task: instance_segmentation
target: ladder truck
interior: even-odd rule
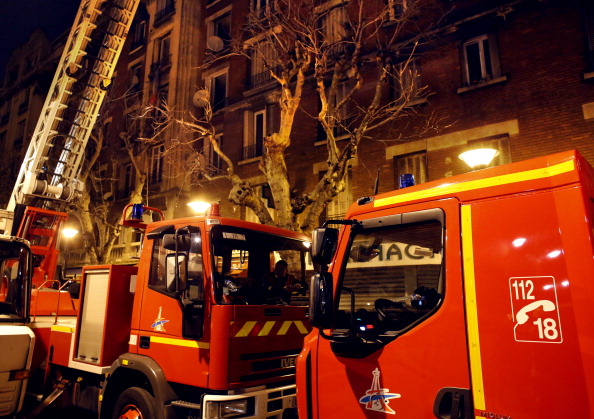
[[[45,285],[60,282],[54,277],[59,256],[58,245],[60,230],[67,218],[65,208],[83,187],[77,180],[87,143],[101,106],[138,5],[139,0],[82,0],[59,62],[55,75],[19,172],[6,210],[0,210],[0,228],[6,236],[1,240],[1,247],[15,251],[30,246],[33,261],[29,281],[23,273],[18,279],[27,301],[20,306],[27,309],[18,318],[35,331],[36,339],[21,339],[23,332],[12,327],[1,327],[0,351],[22,354],[24,362],[20,370],[29,371],[44,360],[49,336],[49,316],[54,313],[74,315],[77,310],[67,291],[57,291]],[[27,374],[18,374],[20,378],[8,379],[14,402],[5,410],[0,408],[0,415],[14,414],[21,405],[26,381],[16,382]],[[0,371],[6,371],[14,366],[12,358],[3,357],[0,363]],[[13,294],[3,293],[0,304],[12,305]],[[0,315],[1,324],[12,322],[14,315]],[[8,268],[5,283],[14,285],[17,279],[12,277]],[[29,323],[29,309],[34,321]]]

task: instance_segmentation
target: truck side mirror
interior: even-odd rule
[[[182,234],[178,235],[172,234],[165,234],[163,237],[163,247],[168,250],[176,251],[189,251],[191,243],[190,234]],[[176,238],[177,240],[177,249],[176,246]]]
[[[166,256],[166,271],[167,291],[174,292],[176,291],[181,292],[186,290],[188,285],[187,274],[187,258],[185,254],[179,253],[177,254],[173,253]],[[178,271],[180,275],[177,275]]]
[[[314,230],[312,237],[311,256],[314,262],[321,265],[329,265],[335,253],[338,241],[338,230],[333,228],[318,228]]]
[[[333,291],[332,284],[332,275],[327,272],[315,274],[312,280],[312,284],[310,294],[309,319],[312,326],[322,329],[326,329],[331,327],[333,314],[333,300],[332,295]]]

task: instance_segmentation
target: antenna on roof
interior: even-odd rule
[[[373,195],[377,195],[378,193],[379,186],[379,182],[380,168],[378,168],[376,178],[374,184],[374,188]]]

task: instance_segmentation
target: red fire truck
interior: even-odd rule
[[[295,407],[295,359],[302,347],[303,338],[310,330],[305,296],[297,295],[282,299],[268,297],[264,280],[280,259],[290,262],[290,271],[297,281],[305,282],[310,241],[307,236],[273,227],[226,218],[213,213],[208,216],[159,221],[145,225],[137,219],[127,220],[123,224],[146,230],[138,266],[84,266],[80,298],[80,308],[76,322],[59,321],[51,329],[46,377],[56,386],[32,417],[61,395],[63,407],[70,404],[99,412],[101,418],[223,418],[287,417]]]
[[[41,365],[47,354],[50,326],[59,315],[76,315],[77,306],[59,277],[55,276],[59,254],[58,243],[61,229],[67,217],[63,211],[82,188],[78,177],[89,137],[96,120],[137,7],[140,0],[82,0],[67,40],[54,77],[21,166],[6,210],[0,210],[0,231],[13,237],[5,241],[6,248],[13,244],[15,254],[22,246],[14,237],[25,239],[31,250],[33,262],[29,277],[8,277],[8,284],[26,280],[27,297],[27,311],[18,316],[35,332],[35,339],[21,338],[23,333],[11,326],[0,327],[0,352],[5,353],[21,353],[27,364],[14,363],[10,357],[1,357],[0,370],[6,371],[18,364],[18,369],[26,372],[7,376],[2,389],[1,415],[14,413],[19,408],[29,371]],[[9,294],[0,294],[1,303],[14,304]],[[32,318],[29,324],[29,308]],[[10,323],[10,317],[2,320]],[[34,351],[30,350],[34,341]]]
[[[298,416],[308,418],[402,417],[407,418],[594,418],[594,324],[592,317],[594,262],[594,171],[584,158],[574,151],[477,171],[359,200],[353,204],[338,229],[327,227],[316,230],[312,243],[312,258],[323,266],[312,282],[310,317],[315,330],[305,339],[305,346],[298,359]]]

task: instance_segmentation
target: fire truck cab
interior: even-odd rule
[[[359,200],[353,204],[337,230],[330,224],[314,232],[311,257],[323,267],[312,282],[310,319],[315,329],[307,338],[298,360],[298,404],[300,417],[315,418],[361,417],[452,418],[594,418],[594,325],[590,308],[594,297],[593,275],[594,207],[594,171],[584,158],[572,151],[461,175]]]
[[[35,336],[32,331],[27,325],[29,318],[30,290],[33,267],[31,250],[28,241],[14,237],[0,235],[0,337],[3,352],[0,358],[0,416],[10,416],[21,410],[29,377],[35,341]]]
[[[310,242],[307,236],[273,227],[213,215],[155,222],[147,226],[138,266],[87,266],[83,270],[78,320],[69,326],[62,323],[51,328],[47,376],[55,377],[56,389],[67,386],[68,402],[100,413],[102,417],[130,417],[171,418],[176,417],[227,418],[286,417],[292,409],[296,413],[295,360],[302,347],[303,338],[311,328],[307,321],[306,273]],[[269,293],[266,278],[280,259],[289,262],[290,274],[305,285],[301,290],[295,287],[287,298],[280,299]]]

